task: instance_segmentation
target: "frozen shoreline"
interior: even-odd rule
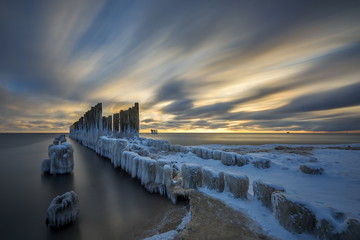
[[[247,200],[234,199],[229,193],[223,192],[219,193],[206,187],[200,188],[199,190],[225,203],[235,209],[244,212],[251,218],[259,223],[265,231],[282,239],[289,239],[289,234],[277,222],[271,211],[262,207],[253,195],[253,181],[261,180],[284,187],[287,195],[293,199],[305,204],[313,211],[317,219],[324,219],[333,224],[337,232],[345,231],[347,227],[346,219],[360,219],[360,191],[358,187],[360,183],[360,144],[348,144],[326,145],[281,145],[285,150],[274,150],[280,145],[272,144],[271,145],[247,146],[206,145],[194,147],[192,149],[201,148],[215,150],[231,151],[240,154],[245,154],[250,157],[250,163],[243,166],[226,166],[221,161],[210,159],[205,160],[192,152],[163,155],[159,159],[175,163],[179,166],[186,163],[198,164],[216,171],[246,174],[250,181]],[[307,163],[323,168],[325,172],[321,175],[308,175],[300,171],[299,166]],[[260,159],[270,160],[270,167],[265,169],[256,168],[253,163]],[[292,239],[304,239],[315,238],[306,234],[290,235]],[[339,218],[334,217],[340,213],[344,215]]]
[[[115,167],[121,167],[133,177],[139,178],[146,189],[169,197],[174,203],[179,195],[186,197],[188,188],[195,188],[211,196],[220,200],[235,209],[243,212],[258,223],[269,235],[277,236],[281,239],[304,239],[315,238],[315,235],[325,238],[330,234],[343,234],[348,231],[350,224],[355,220],[355,229],[357,229],[360,216],[359,204],[360,194],[357,187],[360,183],[360,144],[348,144],[326,145],[276,145],[244,146],[207,145],[191,147],[170,144],[166,141],[142,138],[120,139],[103,136],[94,138],[98,134],[94,132],[89,135],[83,132],[73,132],[71,136],[87,146],[95,150],[101,155],[110,158]],[[253,184],[255,180],[261,180],[270,184],[281,185],[285,190],[284,196],[287,204],[298,205],[305,208],[315,223],[309,227],[301,223],[299,228],[296,222],[289,226],[280,226],[285,213],[274,212],[264,207],[254,194]],[[210,191],[208,186],[203,182],[205,175],[201,174],[206,169],[215,172],[222,172],[236,176],[240,174],[248,177],[248,186],[244,196],[239,193],[240,198],[234,198],[234,190],[226,187],[230,180],[225,180],[225,189],[218,191]],[[306,174],[299,169],[301,165],[313,166],[324,170],[322,175],[312,175]],[[163,177],[165,166],[170,166],[167,179]],[[260,161],[260,167],[255,163]],[[262,168],[263,162],[267,163]]]

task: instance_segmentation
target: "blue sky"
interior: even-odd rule
[[[165,131],[223,132],[284,131],[360,131],[360,1],[297,1],[293,0],[215,1],[174,1],[170,0],[132,1],[69,0],[57,1],[0,1],[0,132],[39,132],[67,131],[69,125],[80,117],[91,105],[102,102],[104,107],[103,115],[110,115],[139,101],[141,110],[141,127],[144,132],[153,127]]]

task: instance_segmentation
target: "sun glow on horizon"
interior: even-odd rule
[[[99,102],[103,102],[103,116],[108,116],[127,108],[135,102],[139,102],[142,132],[157,128],[161,132],[221,132],[236,133],[259,132],[323,133],[330,132],[360,132],[359,108],[360,76],[360,45],[358,37],[360,30],[360,1],[321,4],[299,1],[275,1],[271,4],[261,1],[234,1],[229,5],[217,0],[211,3],[184,1],[129,2],[117,1],[75,1],[40,2],[28,8],[26,4],[4,3],[0,11],[1,20],[0,62],[0,132],[67,132],[70,125],[79,119],[89,107]]]

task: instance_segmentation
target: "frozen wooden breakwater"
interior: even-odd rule
[[[173,145],[167,141],[150,139],[139,137],[139,104],[135,103],[135,105],[127,110],[106,117],[102,117],[102,104],[99,103],[88,111],[76,122],[70,128],[70,137],[105,157],[109,158],[114,167],[120,167],[133,178],[139,179],[142,185],[150,192],[158,193],[169,198],[174,204],[180,196],[186,198],[192,191],[206,189],[221,193],[228,193],[240,201],[259,201],[271,211],[281,226],[292,233],[307,234],[314,236],[320,239],[360,239],[360,225],[358,219],[334,209],[330,211],[327,217],[319,214],[317,207],[308,202],[296,199],[282,186],[260,179],[250,179],[246,171],[241,171],[247,166],[252,165],[260,171],[270,168],[272,164],[270,160],[222,150],[214,150],[204,147]],[[224,167],[218,168],[207,167],[207,163],[212,161]],[[194,162],[190,159],[196,159]]]

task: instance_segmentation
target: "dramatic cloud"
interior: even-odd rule
[[[67,131],[69,124],[77,119],[90,106],[103,101],[104,115],[109,115],[128,107],[134,102],[140,102],[142,130],[157,128],[163,131],[331,131],[360,131],[357,115],[360,108],[359,93],[360,59],[360,1],[297,1],[279,0],[275,1],[247,0],[172,1],[90,0],[37,1],[1,0],[0,20],[0,131]]]

